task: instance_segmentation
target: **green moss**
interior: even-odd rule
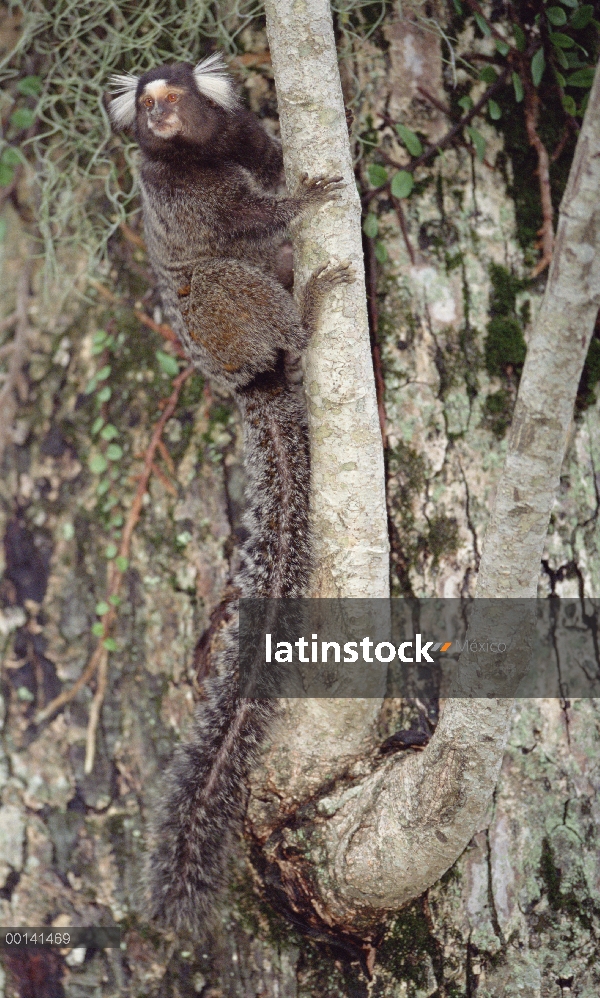
[[[506,389],[502,389],[497,392],[493,393],[486,398],[483,407],[483,424],[499,439],[503,438],[511,422],[514,405],[514,395]]]
[[[430,519],[427,533],[423,539],[423,548],[432,558],[434,567],[436,568],[442,556],[455,553],[458,547],[459,539],[458,524],[456,519],[440,513]]]
[[[521,320],[517,312],[517,294],[526,288],[530,282],[518,278],[505,267],[492,263],[490,267],[491,290],[490,295],[490,320],[487,326],[487,335],[484,347],[485,366],[490,376],[501,376],[515,373],[519,375],[525,359],[526,349]]]
[[[424,987],[428,981],[425,967],[425,956],[429,955],[435,966],[439,961],[438,945],[431,933],[420,902],[415,901],[395,918],[378,949],[377,962],[401,981],[411,981],[418,987]]]

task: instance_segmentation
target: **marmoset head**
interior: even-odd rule
[[[210,141],[222,122],[223,111],[233,111],[239,105],[232,78],[227,73],[221,53],[215,53],[194,67],[188,63],[170,64],[150,70],[141,76],[115,74],[111,78],[113,96],[108,105],[109,116],[114,127],[120,129],[135,126],[136,137],[141,146],[158,150],[175,138],[201,145]]]

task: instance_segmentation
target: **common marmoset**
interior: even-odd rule
[[[245,541],[224,603],[218,640],[213,646],[217,674],[206,682],[206,699],[198,706],[191,740],[178,749],[164,785],[164,795],[154,825],[155,848],[149,863],[152,915],[176,928],[197,929],[207,919],[223,879],[228,845],[244,814],[247,773],[275,710],[273,701],[238,697],[238,597],[300,597],[306,595],[310,566],[309,513],[309,449],[304,395],[286,376],[286,357],[297,355],[306,347],[325,296],[334,286],[353,279],[347,264],[321,267],[310,277],[297,304],[277,278],[276,247],[287,226],[302,213],[338,197],[341,177],[302,179],[291,197],[278,197],[274,192],[282,167],[281,151],[253,114],[242,108],[220,54],[215,54],[194,67],[185,63],[159,67],[140,76],[113,76],[115,92],[108,109],[115,128],[132,127],[141,151],[140,175],[146,243],[167,317],[195,367],[231,390],[243,416],[246,482]]]

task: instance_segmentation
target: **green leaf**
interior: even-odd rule
[[[559,48],[555,48],[554,53],[555,57],[562,68],[567,69],[569,68],[569,61],[566,55],[563,50]]]
[[[517,73],[513,72],[512,75],[512,79],[515,95],[515,99],[517,103],[522,102],[524,97],[524,92],[522,83],[520,78]]]
[[[504,41],[496,38],[495,42],[495,46],[497,50],[502,56],[506,56],[510,50],[510,45]]]
[[[100,435],[104,440],[109,441],[115,439],[119,434],[119,432],[115,426],[111,424],[107,424],[102,431]]]
[[[101,344],[107,339],[108,333],[104,330],[98,330],[94,335],[92,341],[94,345]]]
[[[107,458],[111,461],[117,461],[121,459],[123,455],[123,451],[122,447],[115,443],[111,443],[107,448],[106,453]]]
[[[115,563],[117,568],[120,572],[124,572],[128,569],[129,561],[127,557],[120,556],[116,558]]]
[[[488,102],[488,109],[490,116],[493,120],[499,120],[502,114],[501,109],[495,101],[490,99]]]
[[[473,100],[468,96],[464,96],[458,101],[458,105],[466,112],[472,109],[474,105]]]
[[[95,474],[101,474],[107,469],[107,461],[103,454],[95,453],[90,458],[88,464],[90,471]]]
[[[117,513],[111,517],[110,524],[113,527],[119,528],[123,526],[124,519],[123,514]]]
[[[553,26],[561,26],[565,24],[567,20],[567,16],[566,13],[562,7],[552,6],[546,10],[548,19]]]
[[[13,181],[14,177],[14,173],[13,169],[9,167],[4,163],[0,162],[0,187],[6,187]]]
[[[513,24],[512,27],[516,46],[519,52],[524,52],[526,47],[526,37],[521,27],[517,24]]]
[[[367,237],[372,238],[376,237],[378,233],[378,220],[376,215],[370,212],[366,216],[363,223],[363,231]]]
[[[98,416],[95,420],[92,426],[91,431],[91,435],[96,435],[102,427],[104,423],[103,416]]]
[[[99,403],[107,402],[111,398],[112,392],[111,388],[109,386],[105,386],[97,393],[96,398]]]
[[[539,48],[534,55],[531,62],[531,70],[534,86],[538,86],[542,78],[545,67],[545,58],[543,48]]]
[[[594,13],[594,9],[592,5],[587,4],[582,6],[574,12],[570,19],[570,27],[577,30],[587,27],[592,19]]]
[[[116,594],[109,596],[109,600],[108,598],[109,603],[115,607],[119,606],[121,602],[121,597]]]
[[[102,496],[107,493],[110,488],[111,484],[110,479],[104,479],[98,484],[96,491],[97,495],[101,497]]]
[[[115,639],[109,637],[103,641],[103,645],[106,650],[110,652],[115,652],[117,649],[117,645]]]
[[[22,157],[17,149],[10,146],[8,146],[3,151],[0,162],[9,167],[15,167],[22,162]]]
[[[477,12],[474,13],[474,18],[477,25],[484,36],[491,36],[491,30],[487,24],[484,18]]]
[[[35,114],[29,108],[19,108],[10,116],[10,123],[17,129],[22,130],[31,127],[35,120]]]
[[[410,194],[414,186],[414,180],[412,174],[405,170],[401,170],[394,174],[391,183],[391,192],[393,196],[399,199],[407,198]]]
[[[387,183],[388,177],[387,170],[382,165],[375,163],[371,163],[368,167],[368,175],[370,183],[375,187],[379,187]]]
[[[495,83],[498,77],[496,72],[492,66],[487,65],[482,68],[479,74],[479,79],[489,84]]]
[[[156,357],[162,370],[171,377],[175,377],[179,372],[179,365],[177,360],[169,354],[159,350],[156,350]]]
[[[574,40],[569,36],[560,32],[554,32],[550,34],[550,39],[557,49],[567,49],[572,48],[575,44]]]
[[[32,702],[35,698],[34,694],[28,687],[24,686],[20,686],[17,690],[17,696],[20,701],[27,702]]]
[[[575,116],[577,109],[575,101],[572,97],[568,95],[564,95],[562,99],[562,106],[566,113],[572,116]]]
[[[566,81],[564,77],[561,73],[556,70],[555,69],[555,74],[556,80],[559,85],[562,89],[564,89],[566,85]]]
[[[578,6],[578,0],[561,0],[561,1],[565,7],[566,6],[572,8],[577,8]]]
[[[466,130],[472,141],[476,151],[477,157],[480,162],[484,160],[486,148],[486,141],[478,130],[471,126],[467,126]]]
[[[111,372],[111,368],[110,365],[106,365],[100,369],[95,376],[97,382],[105,380],[108,378]]]
[[[102,636],[104,632],[104,626],[99,620],[93,624],[91,629],[93,634],[98,637]]]
[[[381,264],[385,263],[388,258],[388,252],[386,247],[384,243],[379,240],[375,241],[375,246],[374,250],[377,261]]]
[[[18,81],[16,89],[21,95],[35,97],[42,91],[42,80],[36,76],[27,76]]]
[[[416,157],[421,155],[423,151],[422,143],[416,134],[412,130],[401,124],[396,124],[396,130],[400,138],[405,145],[408,151],[412,156]]]
[[[114,559],[116,557],[118,549],[114,543],[109,543],[105,550],[105,557],[110,560]]]
[[[113,495],[110,495],[102,507],[102,512],[109,512],[114,506],[118,504],[119,501],[117,497]]]
[[[453,0],[453,4],[456,11],[460,17],[463,13],[462,4],[461,6],[460,0]]]
[[[591,67],[577,70],[569,76],[566,84],[570,86],[586,88],[591,87],[594,77],[594,71]]]
[[[95,609],[96,615],[100,617],[108,613],[110,608],[108,602],[102,601],[97,604]]]

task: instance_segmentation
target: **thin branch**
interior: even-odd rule
[[[365,274],[367,289],[367,303],[371,342],[371,346],[378,412],[383,446],[385,451],[387,447],[387,436],[385,402],[385,384],[383,376],[381,357],[381,349],[378,339],[377,273],[377,264],[373,239],[365,236],[366,262]]]
[[[538,175],[543,223],[539,232],[542,257],[532,272],[532,277],[536,277],[548,267],[552,259],[554,246],[553,209],[550,182],[550,160],[548,152],[539,135],[537,129],[539,119],[540,103],[538,94],[524,74],[522,74],[524,84],[525,96],[524,110],[526,127],[529,143],[536,151],[538,159]]]
[[[135,496],[126,521],[119,550],[119,556],[128,560],[132,536],[140,516],[143,501],[153,469],[155,455],[166,424],[173,414],[177,405],[182,387],[194,371],[194,367],[188,367],[172,381],[173,390],[160,417],[155,426],[152,437],[145,454],[143,470],[139,477]],[[57,696],[34,718],[38,725],[72,700],[83,686],[89,682],[102,663],[105,651],[104,642],[108,637],[117,614],[116,608],[112,605],[110,609],[102,618],[103,632],[88,664],[74,685]],[[108,591],[108,598],[118,596],[124,573],[117,568],[115,563],[111,563]],[[90,716],[86,743],[90,743],[90,729],[93,725],[94,738],[100,708],[104,692],[105,686],[97,706]],[[86,748],[86,760],[91,758],[93,765],[93,752]]]

